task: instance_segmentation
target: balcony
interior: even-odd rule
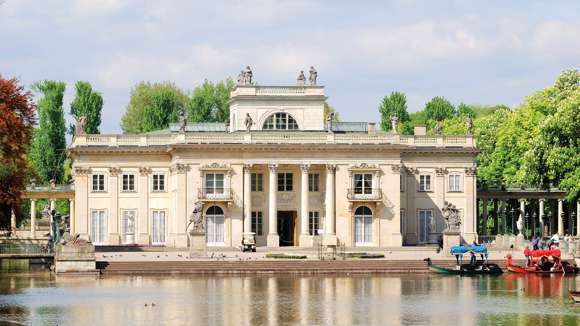
[[[233,201],[232,188],[202,188],[198,190],[198,199],[202,201],[213,202],[229,202]]]
[[[382,197],[382,192],[380,188],[366,189],[353,188],[348,189],[347,196],[348,201],[381,201]]]

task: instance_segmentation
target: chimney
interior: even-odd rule
[[[372,122],[368,122],[367,125],[367,133],[370,134],[376,134],[376,123]]]
[[[414,135],[417,136],[426,136],[427,130],[426,131],[426,126],[422,125],[418,125],[414,127]]]

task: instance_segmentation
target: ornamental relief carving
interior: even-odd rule
[[[409,167],[405,167],[405,173],[410,176],[416,174],[420,173],[419,172],[419,170],[415,168]]]
[[[364,163],[355,164],[350,166],[349,169],[350,170],[376,170],[380,168],[378,166],[374,164],[370,164],[366,163],[362,162]]]
[[[148,167],[140,167],[139,170],[140,175],[145,176],[146,176],[152,173],[152,169]]]
[[[191,169],[189,165],[185,164],[176,163],[170,167],[170,171],[173,173],[179,173],[179,174],[188,172]]]
[[[92,173],[92,169],[91,168],[81,167],[76,167],[75,166],[74,171],[75,176],[86,175],[88,175]]]
[[[443,176],[447,174],[448,174],[448,170],[444,168],[437,168],[436,170],[435,168],[436,175],[439,176]]]
[[[401,171],[402,166],[400,165],[393,164],[395,165],[391,165],[392,172],[395,174],[399,174]]]
[[[116,167],[112,167],[110,168],[109,169],[109,174],[112,176],[117,176],[122,173],[122,170],[120,168]]]
[[[466,168],[465,171],[466,176],[470,176],[472,177],[476,175],[477,169],[474,167],[469,167],[471,168]]]
[[[220,164],[216,162],[212,162],[214,163],[207,164],[200,167],[200,170],[230,170],[231,168],[229,165],[225,164]]]

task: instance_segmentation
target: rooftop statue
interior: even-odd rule
[[[313,66],[311,66],[309,72],[309,82],[311,86],[313,86],[317,85],[317,72]]]
[[[332,132],[332,123],[334,120],[335,113],[333,112],[329,112],[327,117],[326,120],[326,127],[328,132]]]
[[[179,122],[180,126],[179,130],[180,132],[184,132],[186,131],[187,123],[187,116],[184,110],[180,110],[179,117]]]
[[[447,225],[447,231],[459,231],[461,223],[461,214],[459,210],[456,206],[446,201],[445,202],[443,208],[441,209],[442,213]]]
[[[244,123],[246,127],[246,130],[249,131],[251,130],[252,125],[254,125],[254,122],[249,113],[246,113],[246,117]]]
[[[442,131],[441,122],[437,121],[436,125],[435,126],[435,135],[439,136],[442,135]]]
[[[396,114],[391,117],[391,123],[392,133],[394,134],[398,134],[397,128],[398,124],[398,117]]]
[[[253,80],[253,73],[250,67],[248,65],[244,71],[244,85],[251,85]]]
[[[86,118],[85,116],[81,116],[76,119],[75,130],[75,135],[84,135],[86,134],[85,130],[86,126]]]
[[[473,133],[473,121],[471,115],[471,113],[470,112],[467,116],[466,126],[467,128],[467,135],[472,135]]]
[[[300,71],[300,73],[297,79],[297,85],[300,86],[304,86],[305,84],[306,79],[303,71]]]

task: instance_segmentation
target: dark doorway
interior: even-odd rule
[[[278,211],[278,224],[279,246],[295,246],[295,237],[296,231],[295,229],[296,225],[295,221],[296,217],[296,211]]]

